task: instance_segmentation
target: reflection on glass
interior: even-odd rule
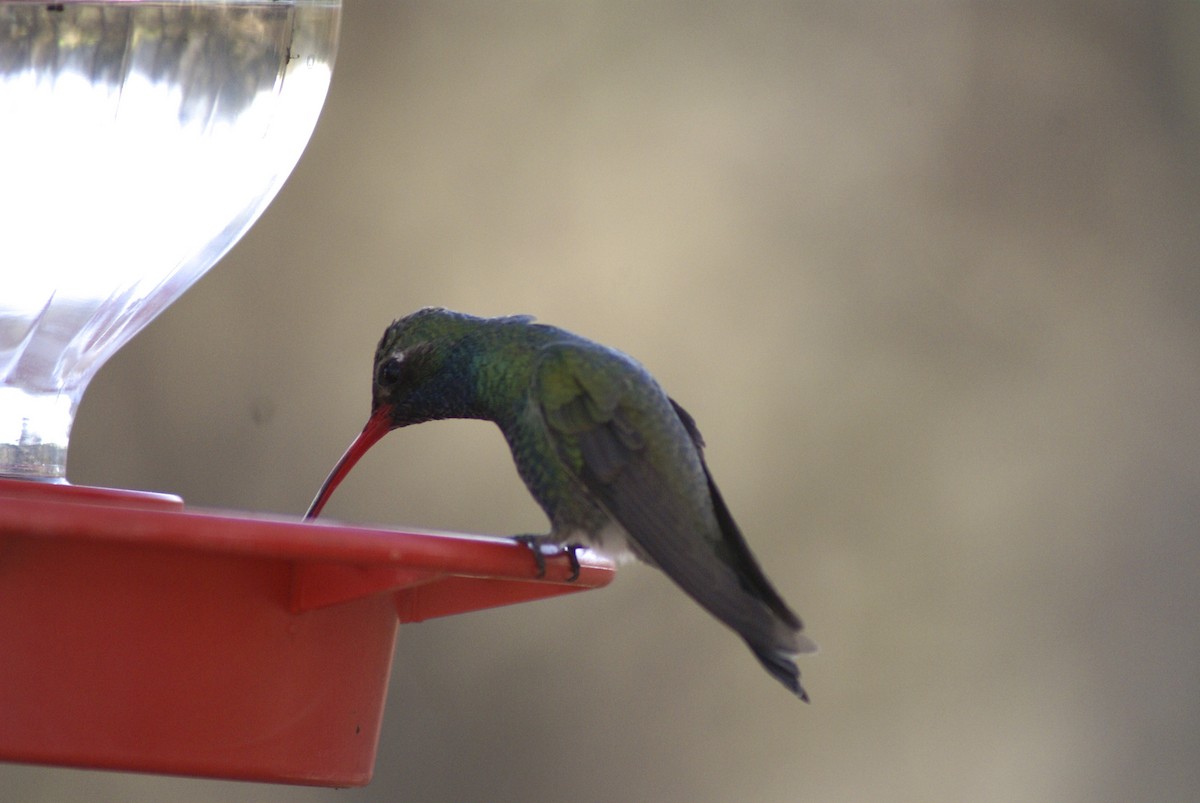
[[[339,2],[130,2],[49,4],[0,1],[0,475],[63,480],[70,426],[83,389],[104,361],[219,259],[257,218],[289,174],[311,134],[330,81],[340,9]]]

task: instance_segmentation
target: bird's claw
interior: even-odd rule
[[[520,535],[512,537],[514,541],[525,546],[532,554],[537,566],[537,572],[536,577],[540,579],[544,578],[546,571],[546,564],[545,557],[541,550],[542,537],[534,535]]]
[[[540,546],[546,541],[543,536],[529,535],[514,536],[515,541],[527,547],[533,555],[537,568],[536,579],[543,579],[546,574],[546,557]],[[567,577],[567,582],[576,582],[581,575],[581,565],[577,553],[579,549],[584,548],[579,544],[570,544],[560,548],[567,556],[572,573]]]
[[[569,544],[564,546],[564,550],[567,554],[572,573],[567,577],[567,582],[574,582],[579,579],[581,572],[581,565],[578,556],[578,550],[583,547],[579,544]]]

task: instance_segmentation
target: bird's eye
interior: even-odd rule
[[[380,367],[378,373],[378,381],[381,385],[385,385],[389,386],[398,383],[402,375],[402,360],[394,357],[384,362]]]

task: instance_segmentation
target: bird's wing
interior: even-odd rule
[[[734,519],[713,479],[703,455],[705,443],[691,415],[673,399],[669,399],[672,407],[694,443],[705,477],[714,512],[723,535],[721,548],[727,551],[727,560],[741,567],[753,592],[785,622],[799,630],[803,624],[774,588],[759,565]]]
[[[574,343],[547,346],[538,366],[535,391],[550,438],[564,464],[636,542],[636,546],[687,593],[752,644],[797,652],[807,650],[807,639],[797,634],[801,623],[765,579],[710,478],[701,453],[702,440],[690,416],[667,397],[649,375],[623,355]],[[711,511],[705,511],[703,500],[711,498]]]

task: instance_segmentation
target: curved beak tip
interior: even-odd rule
[[[304,520],[311,520],[318,516],[333,492],[363,455],[391,429],[391,407],[381,406],[375,409],[364,428],[352,442],[327,476],[304,516]]]

